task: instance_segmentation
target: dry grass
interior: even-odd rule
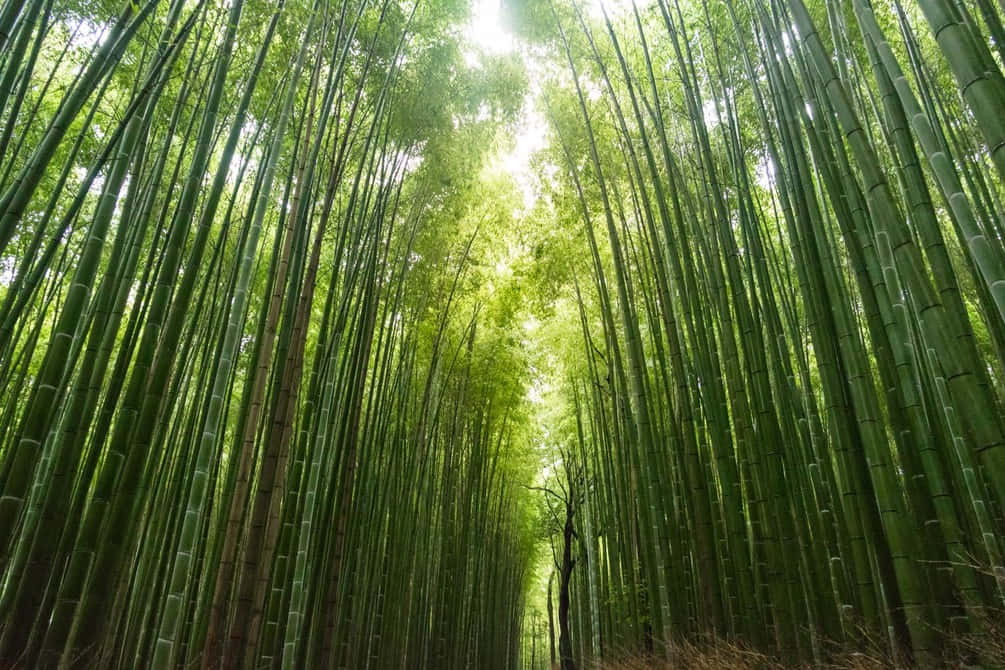
[[[717,670],[722,668],[753,669],[771,669],[784,667],[769,657],[755,650],[736,643],[731,643],[724,640],[715,640],[708,644],[698,645],[688,641],[681,641],[674,644],[668,649],[664,657],[628,653],[616,654],[615,659],[584,664],[587,670],[661,670],[673,668],[685,668],[697,670]]]
[[[803,664],[795,665],[783,663],[765,654],[739,644],[722,641],[717,641],[709,645],[700,646],[686,642],[675,644],[665,658],[642,655],[623,654],[616,660],[588,663],[584,667],[588,670],[668,670],[685,668],[689,670],[720,670],[724,669],[749,670],[786,670],[815,667],[854,670],[885,670],[896,666],[879,654],[868,652],[851,652],[833,657],[831,661],[823,665]]]
[[[958,656],[966,656],[981,659],[981,667],[996,668],[1005,668],[1005,613],[997,610],[992,610],[985,614],[976,627],[978,632],[956,636],[953,641]]]
[[[829,670],[883,670],[913,666],[891,656],[882,641],[871,636],[861,635],[852,643],[841,645],[832,643],[822,645],[821,653],[827,660],[823,662],[784,663],[739,642],[715,639],[699,643],[685,640],[675,642],[664,654],[650,655],[627,651],[611,654],[609,659],[584,663],[583,670],[721,670],[725,669],[748,670],[789,670],[805,668],[823,668]],[[994,616],[988,616],[980,625],[980,633],[952,636],[942,650],[944,668],[1005,668],[1005,618],[997,611]]]

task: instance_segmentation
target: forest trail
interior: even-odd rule
[[[680,667],[944,667],[1005,665],[1005,114],[1005,7],[990,0],[305,0],[0,0],[0,668],[274,668],[560,670]]]

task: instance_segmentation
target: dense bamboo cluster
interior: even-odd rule
[[[462,35],[471,7],[458,0],[0,0],[0,667],[541,668],[554,661],[566,670],[632,653],[686,665],[680,649],[744,647],[785,664],[832,662],[855,649],[920,667],[1005,663],[1005,83],[1005,9],[991,0],[513,0],[505,5],[527,48],[492,56]],[[499,139],[538,113],[549,142],[534,159],[536,178],[500,173]]]
[[[568,405],[581,427],[566,434],[589,474],[580,501],[572,631],[576,661],[647,647],[657,652],[676,639],[727,638],[791,661],[825,660],[841,647],[878,649],[922,665],[987,661],[1005,609],[1005,450],[1003,414],[1003,169],[1005,113],[1001,6],[943,0],[825,2],[740,0],[599,4],[571,1],[523,5],[528,32],[560,53],[544,96],[560,178],[552,181],[550,208],[584,233],[584,263],[574,268],[583,342],[569,359]]]
[[[523,400],[519,360],[493,334],[498,327],[469,296],[473,236],[465,228],[465,195],[492,129],[520,103],[518,71],[465,65],[453,27],[467,9],[447,3],[159,0],[99,3],[6,0],[0,11],[0,537],[0,667],[499,667],[517,654],[523,588],[531,554],[510,452]]]

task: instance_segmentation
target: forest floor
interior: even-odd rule
[[[583,663],[582,670],[720,670],[728,669],[743,670],[787,670],[817,668],[836,670],[883,670],[895,668],[923,667],[915,662],[895,659],[875,641],[862,638],[841,646],[833,645],[824,653],[826,660],[814,664],[800,663],[787,663],[745,646],[724,640],[717,640],[708,645],[699,646],[688,642],[679,642],[663,656],[633,653],[615,654],[616,660]],[[954,668],[1005,668],[1005,623],[995,621],[989,622],[993,633],[979,637],[958,636],[951,646],[952,650],[943,650],[945,657],[939,667]]]

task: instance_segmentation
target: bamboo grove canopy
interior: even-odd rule
[[[737,643],[785,664],[824,664],[856,649],[919,667],[1005,664],[1005,4],[978,0],[506,0],[295,0],[0,0],[0,667],[36,668],[564,668],[636,653],[680,665],[679,644]],[[559,643],[542,644],[542,608]],[[499,20],[480,32],[470,29],[487,10]]]

